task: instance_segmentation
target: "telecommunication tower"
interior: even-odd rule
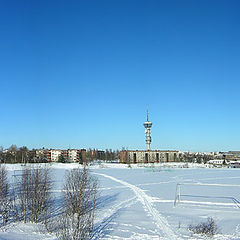
[[[147,121],[143,124],[145,128],[146,140],[147,151],[148,150],[150,150],[151,138],[151,134],[150,130],[152,126],[152,122],[149,121],[149,117],[148,110],[147,111]]]

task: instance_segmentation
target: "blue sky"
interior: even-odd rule
[[[21,1],[0,1],[0,98],[1,106],[0,129],[0,146],[6,148],[13,144],[20,146],[26,145],[30,148],[82,148],[145,149],[145,140],[143,123],[146,118],[146,108],[150,110],[150,119],[153,123],[152,132],[152,148],[201,151],[240,150],[240,113],[239,109],[240,103],[240,2],[236,0],[161,1],[122,0],[118,1]]]

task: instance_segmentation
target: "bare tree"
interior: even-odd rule
[[[0,146],[0,163],[4,163],[5,161],[3,150],[3,148],[4,147]]]
[[[51,205],[52,201],[51,194],[50,189],[51,191],[52,184],[50,176],[50,168],[46,167],[36,167],[38,168],[25,167],[23,171],[19,192],[19,196],[21,207],[21,214],[23,218],[24,222],[30,221],[35,222],[44,221],[42,222],[46,223]]]
[[[90,239],[92,234],[94,219],[95,205],[97,190],[97,181],[90,176],[88,169],[84,166],[83,170],[79,169],[74,169],[69,172],[66,177],[63,192],[64,211],[60,219],[59,223],[60,225],[57,234],[59,239],[67,240]]]
[[[49,211],[51,200],[51,195],[50,190],[52,186],[50,176],[50,169],[45,166],[44,168],[36,168],[32,169],[31,174],[30,183],[32,187],[31,191],[30,192],[31,214],[31,221],[35,222],[39,222],[39,220],[46,220]]]
[[[0,163],[0,215],[2,219],[2,223],[4,226],[8,222],[10,211],[11,202],[9,198],[9,185],[7,177],[7,172],[6,168],[2,165]]]
[[[19,158],[18,161],[21,161],[22,164],[26,164],[28,161],[28,153],[29,151],[27,147],[25,146],[21,147],[20,147],[18,151]]]
[[[18,193],[18,197],[20,201],[20,208],[19,212],[20,214],[20,218],[24,218],[23,219],[26,224],[28,217],[28,211],[30,203],[30,194],[31,188],[30,183],[31,171],[29,167],[25,167],[23,170],[19,185],[17,191]]]
[[[17,146],[13,144],[13,145],[10,146],[8,150],[9,158],[9,159],[11,163],[16,163],[17,161],[17,152],[18,150]]]

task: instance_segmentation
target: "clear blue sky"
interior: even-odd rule
[[[13,144],[20,146],[26,145],[30,148],[82,148],[145,149],[145,139],[143,123],[146,119],[146,108],[150,110],[150,119],[153,123],[152,132],[152,148],[200,151],[240,150],[240,1],[236,0],[162,1],[142,0],[96,1],[62,1],[58,0],[34,1],[5,0],[0,2],[0,101],[1,105],[0,124],[0,145],[6,148]]]

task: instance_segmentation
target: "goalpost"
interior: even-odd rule
[[[176,187],[175,198],[174,202],[174,206],[177,206],[178,203],[184,202],[182,199],[182,197],[196,198],[204,198],[223,199],[232,202],[232,205],[239,209],[240,209],[240,202],[236,197],[232,196],[219,196],[221,195],[210,196],[195,194],[183,194],[182,191],[183,186],[192,186],[201,187],[199,186],[213,187],[240,187],[240,185],[236,184],[220,184],[202,183],[178,183]],[[224,203],[215,202],[211,202],[218,205],[220,205]],[[187,201],[190,202],[194,202],[192,201]],[[194,203],[198,203],[200,202],[196,202]],[[185,202],[187,202],[186,200]]]

